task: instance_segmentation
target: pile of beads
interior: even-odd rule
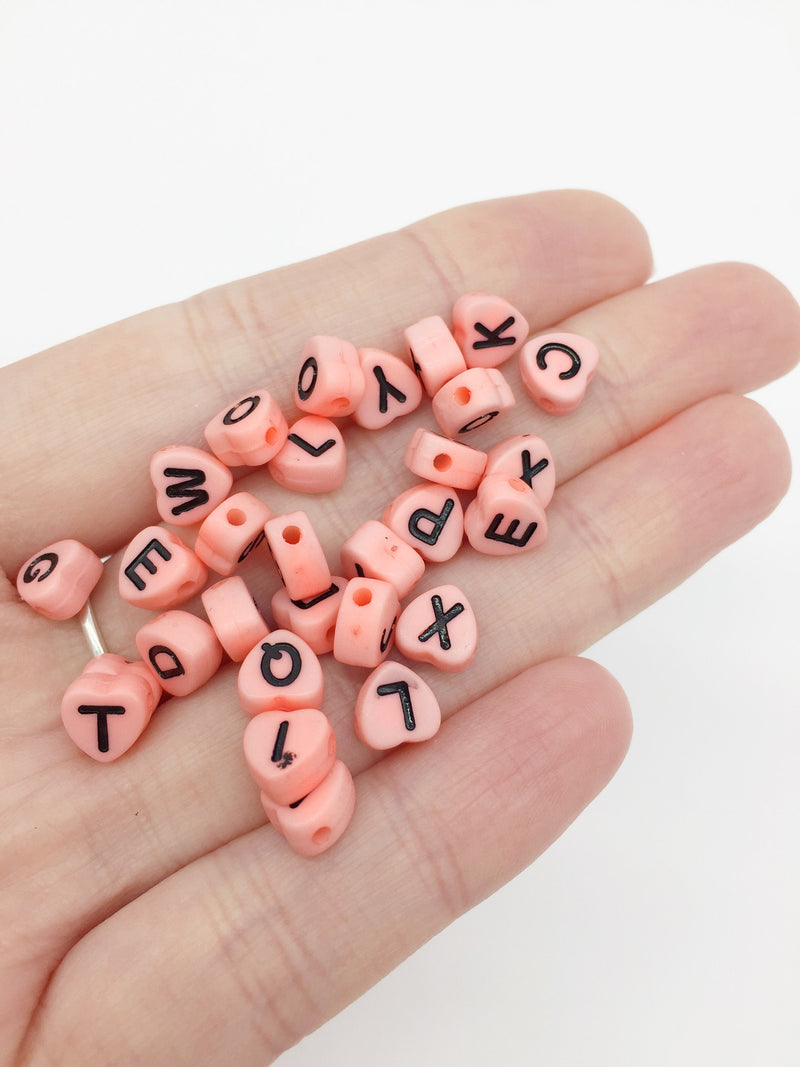
[[[141,662],[104,652],[95,655],[64,694],[60,715],[75,745],[101,763],[116,759],[136,743],[164,694],[181,697],[196,691],[216,673],[225,655],[238,664],[238,697],[250,720],[244,732],[244,757],[270,821],[300,855],[315,855],[335,843],[350,822],[356,801],[352,775],[337,757],[335,733],[323,711],[323,654],[369,671],[355,699],[354,726],[360,741],[378,751],[434,737],[442,714],[434,692],[410,666],[386,658],[393,644],[406,659],[457,672],[470,664],[477,647],[478,625],[466,595],[454,585],[440,584],[403,605],[429,565],[450,560],[465,540],[482,554],[509,555],[532,549],[548,535],[545,511],[556,487],[553,460],[545,441],[531,434],[516,434],[483,453],[458,440],[515,405],[515,398],[499,367],[519,349],[520,374],[530,396],[548,413],[566,413],[579,403],[598,363],[597,348],[587,339],[566,332],[541,335],[523,344],[529,326],[518,310],[501,297],[470,292],[453,306],[452,330],[436,315],[405,329],[408,359],[327,336],[312,337],[301,354],[294,399],[301,416],[290,426],[270,392],[260,388],[220,411],[203,431],[209,450],[174,444],[155,453],[149,466],[159,515],[168,526],[145,527],[128,545],[120,562],[119,594],[127,603],[158,613],[140,628],[135,639]],[[389,503],[380,520],[365,520],[340,547],[341,574],[334,574],[305,511],[275,515],[264,502],[249,492],[234,492],[232,467],[266,467],[276,482],[293,491],[322,494],[343,485],[347,446],[334,418],[349,417],[362,428],[378,429],[418,408],[427,393],[441,434],[417,428],[406,451],[405,465],[422,480]],[[90,611],[89,598],[104,569],[96,554],[76,541],[65,539],[47,547],[23,565],[16,582],[21,597],[48,618],[62,620]],[[236,568],[265,542],[283,585],[270,602],[277,629],[268,625]],[[178,608],[198,593],[208,620]],[[198,526],[193,550],[171,527]],[[475,494],[465,508],[458,491]],[[222,579],[208,586],[209,569]]]

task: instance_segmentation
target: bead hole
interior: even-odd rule
[[[350,403],[349,399],[345,397],[337,397],[332,403],[333,408],[336,410],[342,410],[348,407]]]
[[[282,533],[283,539],[286,543],[294,545],[299,543],[302,535],[299,527],[293,525],[285,527]]]
[[[527,492],[528,487],[522,479],[517,478],[513,478],[508,480],[508,483],[511,489],[518,492],[523,493]]]
[[[353,595],[353,601],[358,606],[365,606],[371,603],[372,597],[371,591],[366,588],[358,588]]]
[[[246,516],[245,512],[237,508],[232,508],[227,513],[227,520],[230,525],[235,526],[242,526],[246,521]]]
[[[332,831],[330,827],[324,826],[317,829],[312,836],[312,844],[316,846],[322,846],[330,839]]]
[[[462,386],[456,389],[454,393],[454,399],[457,404],[463,406],[469,403],[471,396],[471,392],[469,388]]]
[[[433,466],[437,471],[442,472],[449,470],[452,465],[452,457],[446,453],[441,453],[436,455],[433,461]]]
[[[265,436],[265,440],[268,445],[273,445],[277,442],[278,438],[278,432],[276,427],[272,426],[267,429]]]

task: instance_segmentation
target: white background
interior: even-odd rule
[[[659,276],[717,259],[748,259],[773,271],[800,295],[798,184],[800,125],[800,9],[795,0],[673,0],[659,4],[622,2],[321,2],[0,0],[0,359],[9,361],[109,321],[225,281],[341,246],[462,202],[549,187],[595,187],[629,204],[650,229]],[[800,494],[796,488],[770,520],[663,601],[591,650],[626,686],[637,720],[629,759],[611,786],[537,865],[441,935],[355,1005],[282,1059],[286,1067],[382,1065],[779,1065],[800,1063],[800,753],[797,595]],[[760,393],[800,456],[800,375]]]

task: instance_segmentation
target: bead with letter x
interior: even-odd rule
[[[459,672],[470,663],[476,652],[478,635],[475,614],[467,598],[456,585],[444,584],[422,593],[403,609],[395,629],[395,644],[399,651],[409,659],[428,663],[448,672]],[[434,617],[431,623],[431,609]]]
[[[431,598],[431,604],[433,608],[435,617],[433,622],[423,632],[418,635],[418,641],[425,642],[432,638],[434,634],[438,634],[440,646],[443,650],[450,650],[451,642],[448,627],[449,622],[464,611],[464,605],[458,601],[449,609],[444,611],[442,598],[434,594]]]

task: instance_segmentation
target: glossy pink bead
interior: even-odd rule
[[[172,610],[150,619],[138,632],[134,641],[144,663],[150,666],[163,690],[174,696],[186,696],[204,686],[219,668],[222,658],[222,647],[210,624],[186,611]]]
[[[429,482],[424,482],[414,486],[398,496],[385,510],[382,520],[394,533],[412,547],[428,562],[443,562],[452,558],[460,547],[463,537],[463,509],[457,494],[452,488]]]
[[[240,576],[235,575],[212,585],[201,594],[202,603],[214,632],[227,655],[235,662],[241,662],[256,644],[270,633],[269,627],[258,609],[246,584]]]
[[[276,400],[265,390],[256,390],[220,412],[207,424],[203,434],[211,450],[227,466],[260,466],[272,459],[283,446],[287,436],[287,422]]]
[[[301,411],[325,417],[338,417],[351,414],[362,399],[365,389],[365,380],[356,349],[352,343],[335,337],[318,335],[311,338],[303,349],[294,395],[295,404]]]
[[[258,498],[247,492],[241,492],[232,495],[222,502],[201,524],[195,545],[195,553],[209,567],[218,574],[228,577],[265,539],[264,526],[273,516],[271,509]]]
[[[301,510],[278,516],[266,522],[265,533],[273,559],[291,599],[299,600],[311,598],[329,589],[331,582],[331,575],[324,552],[307,514]]]
[[[580,403],[598,365],[599,355],[596,345],[588,339],[576,334],[557,332],[536,337],[527,342],[520,353],[519,366],[522,380],[531,398],[544,410],[552,414],[561,415],[573,411]]]
[[[380,579],[391,583],[402,600],[424,575],[425,563],[420,554],[383,523],[376,520],[368,520],[359,526],[343,544],[341,550],[342,571],[349,579],[358,576]]]
[[[265,794],[261,794],[262,805],[270,821],[295,852],[305,857],[315,856],[325,851],[339,840],[352,819],[356,801],[355,787],[352,776],[343,761],[337,760],[327,777],[305,798],[297,806],[276,806]]]
[[[365,390],[364,395],[352,414],[353,421],[366,429],[381,429],[399,417],[411,413],[419,406],[423,393],[419,379],[412,369],[398,357],[378,349],[368,348],[358,350],[358,355],[365,378]]]
[[[520,479],[498,474],[484,479],[479,486],[476,496],[465,511],[465,533],[469,542],[476,550],[489,555],[512,555],[535,548],[545,540],[547,535],[547,525],[544,508],[533,490]]]
[[[457,672],[464,669],[473,659],[477,648],[478,630],[475,614],[465,595],[455,585],[442,585],[422,593],[406,606],[399,617],[395,633],[396,646],[403,655],[412,660],[429,663],[447,672]]]
[[[437,733],[441,724],[441,710],[433,691],[416,673],[407,666],[388,660],[380,664],[363,683],[356,700],[354,714],[355,733],[363,743],[376,750],[386,750],[407,742],[421,742],[429,739]]]
[[[251,719],[245,730],[243,740],[244,755],[250,774],[261,790],[275,805],[288,806],[301,800],[322,782],[331,770],[336,758],[336,742],[334,732],[326,716],[317,709],[298,709],[287,712],[281,711],[264,712]]]
[[[556,475],[552,455],[547,445],[541,438],[531,434],[519,434],[505,440],[492,447],[487,454],[485,477],[501,474],[511,477],[519,478],[534,490],[543,507],[547,507],[551,500],[555,489]]]
[[[337,661],[355,666],[374,667],[385,658],[393,643],[395,627],[400,609],[399,600],[395,587],[388,582],[370,578],[355,578],[350,581],[345,589],[339,609],[335,628],[333,654]]]
[[[67,687],[61,703],[61,717],[68,736],[83,752],[100,762],[111,762],[126,752],[139,738],[148,724],[160,698],[161,690],[148,668],[142,663],[129,663],[120,656],[105,654],[91,660],[79,677]]]
[[[444,384],[432,399],[433,414],[443,433],[452,438],[459,437],[483,426],[514,406],[515,398],[501,371],[494,368],[475,367],[466,371]]]
[[[278,629],[271,632],[266,640],[255,646],[242,662],[238,676],[238,693],[242,708],[251,716],[267,711],[321,706],[324,689],[322,670],[317,656],[304,640],[287,630]]]
[[[474,291],[457,299],[452,312],[453,334],[463,354],[468,367],[497,367],[509,359],[521,346],[527,337],[529,329],[526,319],[515,307],[502,297]]]
[[[271,604],[274,619],[281,628],[289,630],[303,638],[318,656],[333,651],[336,619],[347,582],[346,578],[339,576],[333,576],[329,588],[314,597],[303,600],[292,600],[284,588],[279,589],[273,596]]]
[[[173,525],[186,526],[201,522],[228,494],[234,481],[230,468],[208,452],[188,445],[173,445],[159,450],[152,458],[150,465],[150,476],[156,491],[156,506],[162,520]]]
[[[160,611],[179,605],[198,593],[207,580],[208,573],[204,564],[172,530],[152,525],[144,529],[132,540],[122,557],[119,575],[119,591],[122,599],[135,606]]]
[[[340,429],[329,419],[314,415],[305,415],[290,427],[286,442],[281,450],[267,466],[275,482],[286,488],[303,493],[326,493],[339,488],[345,480],[347,465],[346,448]]]
[[[103,564],[99,557],[86,546],[73,539],[65,539],[52,544],[38,552],[22,565],[17,577],[17,589],[21,598],[42,615],[53,620],[62,620],[76,616],[84,607],[103,573]]]
[[[467,366],[463,354],[443,319],[438,316],[430,316],[405,329],[404,336],[411,361],[421,380],[426,393],[431,397],[449,380],[465,370]]]
[[[425,480],[457,489],[472,490],[476,489],[483,475],[486,464],[486,454],[461,442],[455,442],[420,427],[413,434],[404,458],[405,465],[415,474]]]

